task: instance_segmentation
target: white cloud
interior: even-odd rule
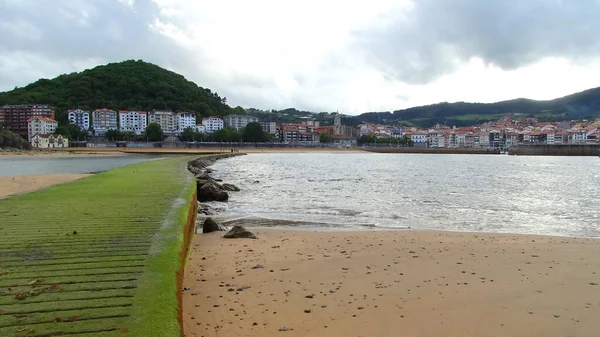
[[[596,51],[600,50],[596,32],[597,2],[582,0],[576,5],[563,5],[535,0],[527,8],[545,10],[535,21],[520,12],[517,1],[441,0],[372,0],[368,1],[310,0],[300,1],[246,0],[87,0],[1,0],[0,6],[0,90],[26,84],[42,76],[50,77],[103,63],[129,59],[144,59],[180,73],[199,84],[227,97],[230,104],[267,109],[296,108],[317,111],[338,111],[355,114],[367,111],[384,111],[443,101],[491,101],[521,97],[547,99],[600,85],[600,66]],[[552,37],[545,39],[543,26],[555,27],[547,30]]]

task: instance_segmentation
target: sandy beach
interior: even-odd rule
[[[69,182],[89,176],[89,174],[45,174],[43,175],[30,175],[8,176],[0,176],[0,197],[6,197],[15,194],[29,192],[43,188],[49,187],[53,185],[65,183]]]
[[[311,232],[255,229],[258,239],[222,239],[223,233],[199,234],[195,236],[185,273],[183,299],[184,336],[365,336],[448,336],[452,337],[483,336],[598,336],[600,305],[600,241],[591,239],[495,234],[412,231]]]

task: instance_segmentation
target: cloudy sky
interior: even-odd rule
[[[209,88],[228,98],[229,105],[269,109],[295,108],[316,111],[336,111],[353,114],[369,111],[384,111],[444,101],[469,101],[488,102],[519,97],[549,99],[600,85],[600,0],[251,0],[0,0],[0,91],[24,85],[41,77],[51,78],[63,73],[78,71],[101,64],[129,59],[143,59],[180,73],[201,86]]]

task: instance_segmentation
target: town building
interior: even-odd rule
[[[427,147],[427,132],[419,131],[410,134],[410,140],[411,138],[413,145],[411,146],[416,147]]]
[[[204,126],[204,132],[207,133],[212,133],[216,131],[220,130],[224,128],[224,121],[220,118],[214,116],[210,116],[208,117],[204,117],[202,121],[202,125]]]
[[[147,113],[148,119],[148,124],[153,123],[159,124],[161,128],[165,134],[174,134],[177,132],[178,128],[177,118],[175,113],[171,111],[162,111],[152,110]]]
[[[58,122],[56,120],[49,118],[37,116],[33,116],[35,117],[31,117],[27,120],[28,126],[28,138],[29,142],[36,134],[51,134],[55,132],[58,126]]]
[[[317,131],[318,127],[301,123],[289,123],[285,124],[281,124],[278,129],[278,137],[280,142],[287,144],[315,144],[320,142],[320,135]]]
[[[31,138],[30,143],[33,148],[64,148],[69,146],[69,140],[61,135],[59,134],[36,134]]]
[[[77,126],[81,129],[84,130],[88,130],[90,127],[90,115],[89,111],[87,111],[79,109],[74,109],[76,110],[68,110],[68,120],[73,124]]]
[[[177,121],[178,129],[177,129],[179,133],[183,132],[186,128],[195,128],[196,126],[196,116],[194,113],[188,112],[179,112],[177,115]]]
[[[201,133],[206,133],[206,127],[202,124],[197,124],[196,127],[196,132]]]
[[[51,119],[55,119],[55,112],[52,106],[45,104],[21,104],[19,105],[6,105],[0,106],[0,126],[5,128],[24,137],[28,135],[28,120],[33,117],[43,117]]]
[[[132,132],[137,135],[141,135],[145,130],[147,126],[147,111],[139,111],[119,110],[119,130]]]
[[[93,134],[99,136],[104,136],[108,130],[118,130],[118,115],[116,111],[109,109],[103,108],[101,109],[95,109],[92,113],[92,126]]]
[[[259,118],[247,115],[227,115],[229,116],[225,116],[223,120],[226,127],[227,126],[233,127],[239,130],[245,127],[248,123],[255,122],[259,122]]]
[[[275,135],[277,134],[277,126],[275,122],[267,121],[259,121],[259,123],[264,131],[270,134]]]

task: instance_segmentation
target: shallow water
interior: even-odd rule
[[[77,174],[94,173],[159,158],[161,157],[150,155],[132,155],[118,156],[102,155],[94,156],[82,155],[80,156],[74,155],[72,156],[0,156],[0,176],[42,174]]]
[[[517,233],[595,237],[600,237],[600,160],[596,157],[545,157],[461,155],[380,154],[369,153],[335,154],[315,153],[295,154],[254,154],[220,161],[213,165],[214,177],[238,185],[243,191],[231,193],[230,203],[218,205],[226,210],[219,216],[227,222],[237,219],[248,225],[305,228],[404,228]]]

